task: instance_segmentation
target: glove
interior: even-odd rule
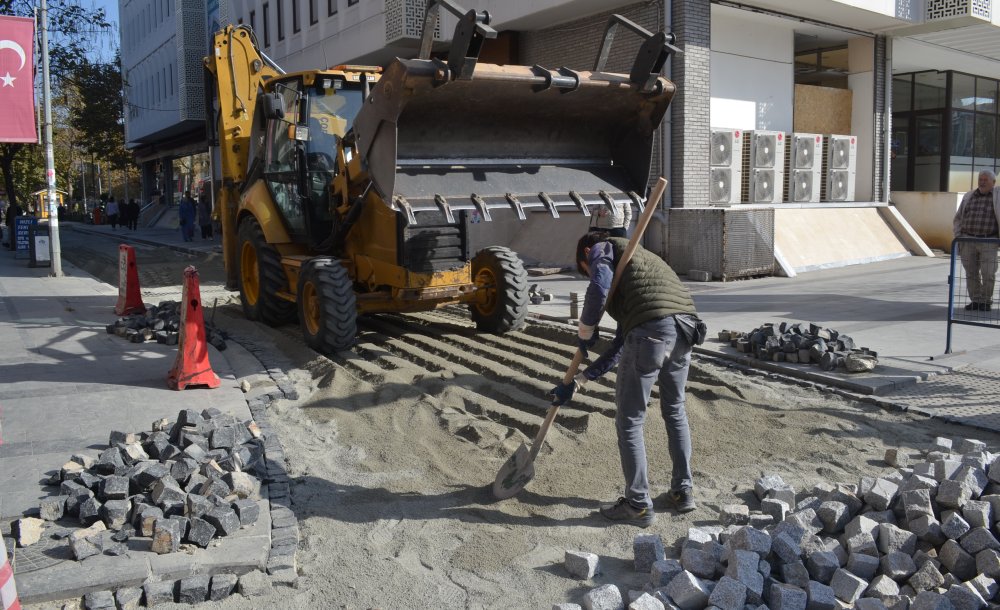
[[[595,329],[594,333],[588,340],[578,336],[578,347],[585,359],[589,359],[589,354],[588,349],[593,347],[596,343],[599,337],[599,332]]]
[[[578,383],[574,380],[567,384],[558,383],[547,395],[554,397],[550,403],[554,406],[562,406],[571,400],[578,388]]]

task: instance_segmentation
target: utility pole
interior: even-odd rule
[[[54,161],[54,154],[52,138],[52,121],[50,83],[50,72],[48,46],[48,25],[47,0],[41,0],[41,40],[43,64],[43,91],[45,144],[46,158],[47,194],[50,236],[51,277],[59,277],[63,275],[61,264],[61,247],[59,233],[58,207],[57,203]]]

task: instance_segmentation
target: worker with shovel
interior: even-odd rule
[[[585,358],[598,339],[598,325],[605,309],[619,324],[610,348],[571,381],[552,388],[553,405],[564,405],[588,381],[596,379],[618,365],[616,389],[616,425],[619,449],[625,481],[625,495],[612,504],[601,507],[601,514],[612,521],[646,527],[656,520],[649,493],[648,470],[643,432],[647,406],[654,382],[659,381],[661,411],[666,424],[672,469],[671,486],[664,503],[682,513],[693,511],[690,434],[685,408],[685,388],[693,345],[701,343],[707,330],[697,315],[689,292],[671,268],[658,256],[640,247],[636,248],[630,262],[622,270],[617,290],[609,297],[616,261],[621,259],[628,243],[626,239],[610,237],[604,231],[594,231],[579,239],[576,256],[578,271],[590,279],[579,324],[578,343]]]

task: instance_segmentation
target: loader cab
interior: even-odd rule
[[[317,78],[312,85],[306,86],[300,76],[272,83],[264,135],[263,176],[275,205],[293,241],[316,245],[330,237],[334,224],[331,184],[338,170],[336,163],[339,141],[350,127],[363,102],[361,87],[346,87],[334,78]]]

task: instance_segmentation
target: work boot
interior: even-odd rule
[[[655,514],[652,508],[637,508],[633,506],[624,497],[620,497],[614,504],[604,505],[600,508],[600,513],[606,518],[612,521],[633,525],[643,528],[650,526],[655,522]]]
[[[664,505],[675,510],[680,513],[686,513],[694,511],[696,507],[691,490],[672,490],[663,494],[663,501]]]
[[[969,311],[978,310],[979,308],[978,303],[974,302],[970,302],[965,306],[965,310]]]

